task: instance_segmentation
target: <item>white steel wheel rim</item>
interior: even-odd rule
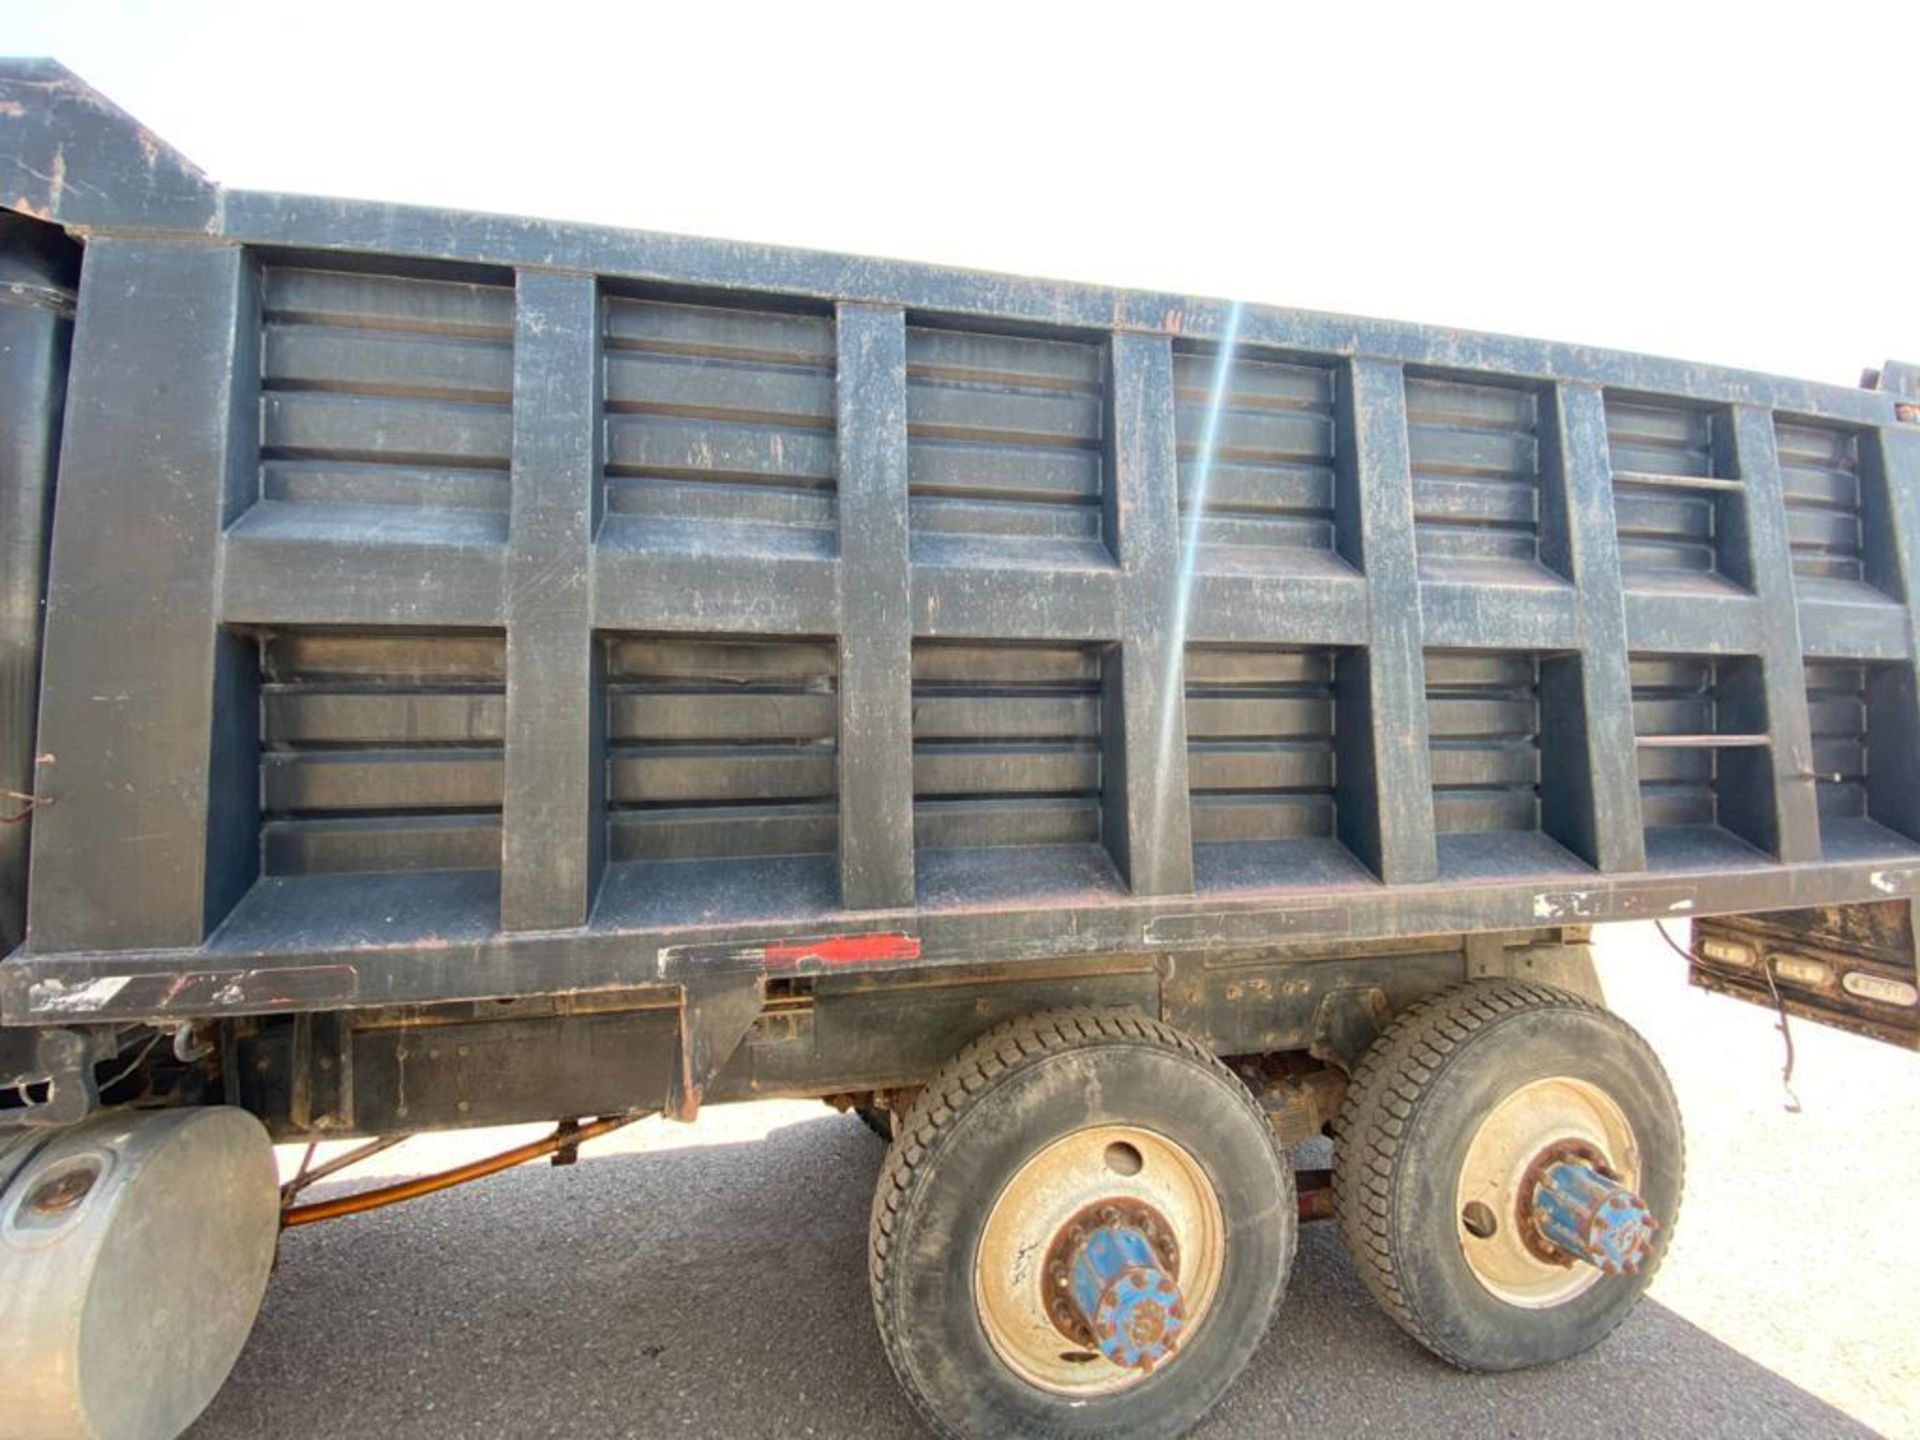
[[[1219,1197],[1200,1165],[1184,1148],[1157,1133],[1133,1126],[1102,1126],[1083,1130],[1053,1142],[1024,1163],[996,1198],[981,1235],[973,1270],[976,1314],[997,1357],[1025,1381],[1051,1393],[1086,1398],[1114,1393],[1146,1380],[1148,1371],[1118,1366],[1099,1353],[1080,1348],[1055,1325],[1048,1311],[1043,1266],[1055,1236],[1088,1206],[1110,1202],[1148,1205],[1169,1223],[1178,1248],[1178,1281],[1185,1304],[1186,1324],[1167,1365],[1174,1363],[1201,1326],[1217,1297],[1224,1268],[1226,1223]],[[1132,1174],[1128,1151],[1140,1161]]]
[[[1630,1189],[1638,1190],[1641,1161],[1632,1129],[1618,1105],[1595,1084],[1565,1076],[1534,1081],[1506,1097],[1483,1119],[1468,1146],[1459,1177],[1454,1210],[1456,1233],[1468,1266],[1482,1286],[1503,1301],[1522,1308],[1543,1309],[1561,1305],[1584,1293],[1603,1278],[1603,1271],[1581,1260],[1558,1264],[1535,1253],[1524,1239],[1522,1205],[1531,1210],[1531,1194],[1522,1194],[1530,1170],[1542,1156],[1563,1146],[1597,1153],[1613,1176]],[[1494,1222],[1491,1234],[1478,1233],[1489,1217]]]

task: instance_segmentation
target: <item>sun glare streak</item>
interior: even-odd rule
[[[1184,704],[1184,663],[1201,528],[1205,517],[1218,446],[1221,417],[1224,412],[1243,307],[1236,302],[1228,308],[1210,383],[1205,418],[1191,473],[1187,512],[1182,530],[1177,585],[1162,694],[1162,756],[1157,772],[1164,788],[1172,771],[1170,750],[1176,707]],[[1162,815],[1169,797],[1162,795]]]

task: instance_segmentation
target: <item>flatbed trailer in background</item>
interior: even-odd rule
[[[314,1168],[279,1186],[268,1145],[554,1119],[553,1155],[640,1116],[776,1095],[857,1107],[892,1144],[872,1213],[875,1320],[894,1371],[935,1430],[954,1435],[1180,1434],[1225,1394],[1280,1303],[1299,1220],[1338,1216],[1366,1285],[1410,1335],[1466,1369],[1514,1369],[1593,1346],[1636,1304],[1669,1237],[1681,1191],[1679,1119],[1657,1059],[1599,1002],[1586,928],[1628,918],[1701,921],[1698,980],[1911,1046],[1920,1035],[1910,900],[1920,876],[1920,372],[1891,363],[1858,390],[1543,342],[657,234],[225,189],[54,63],[0,65],[0,790],[0,1129],[0,1435],[174,1436],[217,1390],[253,1322],[279,1232],[468,1178],[307,1202]],[[1334,1172],[1293,1174],[1288,1144],[1333,1133]]]

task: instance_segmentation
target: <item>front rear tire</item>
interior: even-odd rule
[[[1295,1245],[1297,1218],[1293,1176],[1245,1086],[1201,1044],[1134,1010],[1077,1010],[1038,1014],[998,1027],[971,1045],[923,1090],[902,1122],[877,1188],[871,1226],[871,1282],[877,1323],[890,1364],[916,1407],[938,1432],[949,1437],[1177,1436],[1199,1421],[1236,1380],[1260,1342],[1283,1292]],[[1080,1337],[1046,1279],[1076,1225],[1100,1225],[1102,1216],[1140,1225],[1178,1274],[1186,1323],[1170,1353],[1146,1370],[1116,1363]]]

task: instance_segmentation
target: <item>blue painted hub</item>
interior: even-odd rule
[[[1161,1267],[1146,1235],[1129,1224],[1108,1224],[1092,1230],[1074,1252],[1070,1273],[1072,1298],[1091,1327],[1099,1350],[1109,1361],[1122,1367],[1149,1370],[1170,1354],[1186,1320],[1183,1298],[1176,1279]]]
[[[1559,1250],[1611,1274],[1637,1273],[1647,1256],[1658,1224],[1638,1195],[1579,1159],[1564,1159],[1546,1167],[1533,1196],[1533,1220],[1540,1236]]]

